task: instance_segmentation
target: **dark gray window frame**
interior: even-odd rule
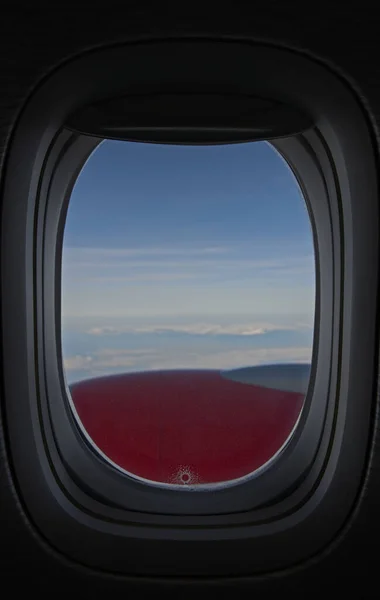
[[[75,459],[68,461],[78,481],[84,481],[99,498],[105,494],[112,505],[140,512],[189,515],[243,512],[267,503],[293,485],[309,468],[318,449],[326,411],[328,379],[322,375],[330,361],[330,355],[325,348],[330,348],[332,323],[323,323],[324,339],[318,345],[319,331],[319,315],[316,319],[317,325],[315,355],[323,351],[323,355],[312,362],[320,365],[315,393],[320,400],[312,402],[314,384],[311,385],[300,420],[299,426],[281,453],[252,474],[235,482],[212,487],[208,490],[159,485],[154,495],[146,494],[146,483],[135,478],[123,477],[111,467],[109,462],[94,457],[94,449],[83,427],[73,425],[71,411],[66,402],[50,402],[50,410],[57,443],[63,457],[69,456],[78,442],[78,427],[89,443],[83,452],[81,439],[75,454]],[[48,184],[49,194],[42,200],[39,239],[44,240],[43,257],[44,272],[40,274],[46,282],[44,298],[40,305],[46,307],[45,314],[40,316],[45,335],[44,346],[46,353],[44,360],[47,389],[46,398],[55,398],[70,393],[66,386],[62,366],[62,357],[55,352],[56,339],[59,347],[61,334],[60,313],[61,276],[60,271],[65,216],[74,180],[71,176],[87,157],[87,151],[99,143],[99,139],[74,135],[64,131],[58,139],[53,153],[60,157]],[[329,208],[323,178],[301,139],[278,142],[283,150],[294,154],[294,160],[304,172],[304,189],[312,189],[317,218],[314,226],[316,242],[320,236],[317,232],[318,224],[329,222]],[[321,249],[325,266],[322,290],[317,276],[317,313],[320,313],[320,296],[324,313],[330,320],[333,312],[332,240]],[[52,280],[56,282],[55,289],[49,284]],[[58,147],[64,148],[64,155],[59,151]]]
[[[35,92],[18,123],[11,145],[4,195],[2,254],[3,331],[6,409],[11,454],[21,496],[33,521],[54,546],[78,561],[112,571],[142,574],[245,574],[286,567],[314,554],[334,537],[348,517],[360,488],[369,436],[370,413],[374,396],[374,365],[376,298],[378,282],[378,186],[371,138],[363,111],[348,88],[326,69],[298,54],[268,46],[206,41],[147,43],[92,52],[62,67]],[[68,115],[83,103],[101,97],[101,88],[114,95],[136,83],[144,83],[144,72],[154,81],[159,65],[165,65],[167,80],[185,77],[195,85],[214,78],[216,83],[241,87],[290,102],[311,113],[316,127],[303,135],[273,142],[295,171],[314,217],[317,253],[317,282],[316,339],[311,386],[298,429],[280,457],[262,472],[238,485],[209,492],[176,491],[144,485],[118,473],[90,449],[79,431],[67,401],[59,349],[60,308],[58,300],[60,255],[57,240],[62,234],[62,211],[84,160],[98,141],[61,130]],[[133,556],[132,564],[125,559],[126,553]]]

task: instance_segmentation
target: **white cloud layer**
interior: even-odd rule
[[[224,351],[205,353],[189,350],[185,350],[179,354],[177,350],[165,348],[154,348],[129,350],[106,348],[95,352],[91,355],[76,355],[65,359],[64,364],[69,380],[75,380],[75,373],[80,372],[81,377],[85,378],[109,374],[117,372],[127,372],[147,370],[176,369],[225,369],[253,365],[265,364],[275,362],[311,362],[311,347],[289,347],[287,348],[232,349]]]
[[[255,252],[251,249],[242,253],[239,246],[230,248],[218,246],[219,247],[196,247],[192,248],[180,247],[167,248],[163,247],[131,248],[94,248],[84,247],[80,248],[70,247],[64,248],[63,257],[63,267],[65,272],[73,274],[77,271],[91,269],[98,271],[105,269],[123,269],[124,273],[134,269],[150,269],[153,276],[157,269],[178,269],[182,271],[190,268],[199,270],[222,269],[225,273],[227,269],[271,270],[294,273],[306,273],[314,270],[314,256],[310,254],[295,254],[289,255],[285,250],[279,249],[274,255],[274,249],[268,250],[263,256],[262,251]]]
[[[116,248],[64,247],[62,274],[62,311],[65,316],[150,316],[193,314],[205,315],[222,314],[294,313],[314,311],[315,293],[315,276],[314,255],[309,252],[303,253],[278,241],[278,246],[260,241],[253,241],[251,246],[240,245],[225,247],[221,245],[209,246],[144,247]]]
[[[268,323],[262,323],[236,324],[224,325],[208,323],[196,323],[194,324],[158,324],[143,326],[118,326],[103,326],[90,328],[86,333],[90,335],[100,336],[105,335],[119,335],[129,333],[179,333],[193,335],[227,335],[250,336],[262,335],[272,331],[302,329],[307,327],[304,325],[297,326],[291,325],[276,325]]]
[[[68,258],[90,257],[96,260],[100,258],[117,258],[147,256],[153,256],[162,255],[166,256],[191,255],[213,255],[227,252],[229,248],[221,246],[207,246],[203,247],[177,246],[166,247],[162,246],[154,247],[125,247],[113,248],[91,247],[71,247],[69,246],[64,248],[64,255]]]

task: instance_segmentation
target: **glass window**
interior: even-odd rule
[[[72,408],[94,447],[119,468],[133,476],[155,483],[188,487],[224,483],[250,476],[274,458],[289,440],[297,424],[307,391],[312,350],[315,297],[315,260],[311,224],[306,204],[293,172],[272,145],[266,142],[202,146],[183,146],[105,141],[95,150],[80,173],[72,193],[65,226],[62,273],[62,339],[65,375],[69,388]]]

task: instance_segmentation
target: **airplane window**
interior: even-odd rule
[[[92,154],[79,175],[71,195],[65,227],[62,266],[62,350],[70,403],[84,433],[101,455],[125,473],[151,483],[190,489],[229,483],[251,476],[276,457],[290,438],[299,420],[308,386],[312,350],[315,297],[315,259],[311,224],[306,204],[293,172],[273,146],[266,142],[200,146],[152,144],[104,140]]]

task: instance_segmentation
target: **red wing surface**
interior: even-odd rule
[[[307,389],[310,365],[273,365],[268,367],[254,367],[226,372],[214,371],[154,371],[101,377],[73,384],[70,389],[79,418],[94,444],[114,463],[132,475],[157,483],[190,485],[207,484],[230,481],[248,475],[269,461],[287,441],[299,418]]]

